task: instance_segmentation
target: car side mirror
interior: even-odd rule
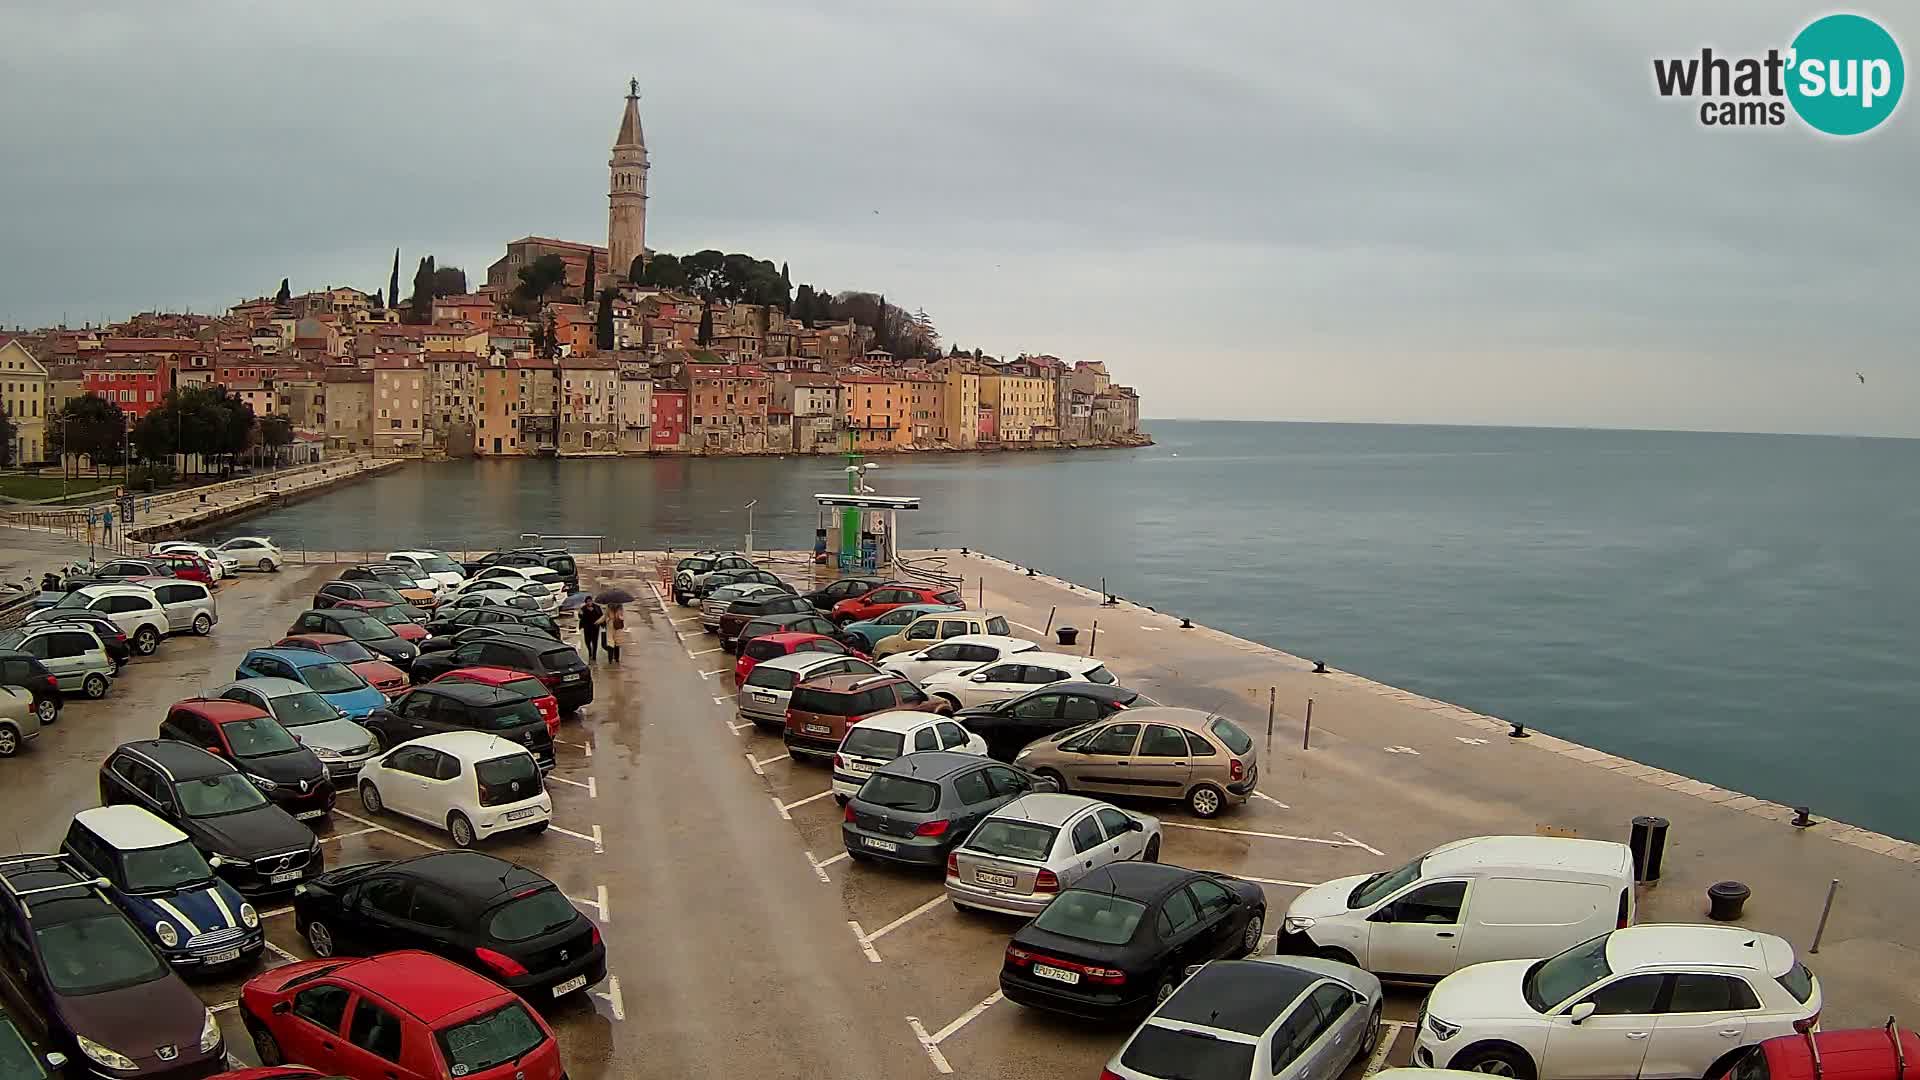
[[[218,854],[208,856],[207,861],[210,868],[217,869],[225,864],[226,860]]]
[[[1061,789],[1059,783],[1050,776],[1036,776],[1031,781],[1031,789],[1036,792],[1058,793]]]
[[[272,1006],[271,1012],[276,1015],[283,1015],[290,1012],[291,1006],[289,1002],[281,1001]]]
[[[1201,970],[1203,965],[1189,965],[1184,969],[1183,978],[1191,978]]]
[[[1583,1001],[1575,1005],[1570,1009],[1568,1014],[1572,1024],[1579,1025],[1595,1014],[1597,1007],[1595,1003],[1590,1001]]]
[[[970,681],[977,683],[983,683],[988,681],[987,673],[981,672],[970,675]]]
[[[1140,832],[1144,831],[1144,825],[1136,818],[1128,818],[1127,831],[1134,832]]]
[[[64,1054],[56,1051],[48,1053],[45,1057],[46,1064],[52,1069],[57,1070],[62,1069],[67,1063],[69,1058]]]

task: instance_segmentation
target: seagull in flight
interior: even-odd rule
[[[1866,381],[1862,373],[1856,372],[1856,376],[1860,383],[1864,385]]]

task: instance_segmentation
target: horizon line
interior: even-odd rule
[[[1304,426],[1348,426],[1421,427],[1490,430],[1602,432],[1660,434],[1749,435],[1813,438],[1872,439],[1903,441],[1920,441],[1920,434],[1907,435],[1820,431],[1767,431],[1720,428],[1648,428],[1608,425],[1438,422],[1428,421],[1262,419],[1209,417],[1151,417],[1141,416],[1142,433],[1150,434],[1143,425],[1159,422],[1186,423],[1282,424]]]

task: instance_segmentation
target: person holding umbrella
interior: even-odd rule
[[[591,596],[586,601],[581,607],[578,614],[579,623],[583,636],[588,662],[596,663],[601,642],[604,611]]]
[[[602,639],[609,661],[618,664],[620,657],[620,650],[625,638],[624,604],[634,601],[633,594],[621,588],[610,588],[601,592],[596,599],[602,604],[606,605],[606,609],[600,621]]]

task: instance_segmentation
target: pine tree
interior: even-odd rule
[[[611,352],[616,348],[613,306],[614,290],[608,289],[601,293],[596,318],[596,345],[603,352]]]
[[[396,308],[400,302],[400,281],[399,277],[400,255],[400,249],[396,246],[387,293]]]
[[[419,261],[413,281],[413,290],[410,300],[410,311],[413,321],[417,323],[424,323],[429,319],[431,308],[432,276],[431,257],[424,257]]]
[[[376,289],[373,299],[372,305],[374,309],[383,309],[385,306],[384,295],[381,289]]]
[[[289,279],[283,277],[275,298],[275,302],[276,306],[283,307],[289,305],[291,299]]]
[[[595,290],[597,267],[597,260],[590,254],[586,261],[582,298],[581,302],[584,305],[592,302],[595,295]]]
[[[709,344],[713,333],[713,324],[711,304],[703,304],[701,317],[698,328],[697,337],[697,345],[704,347]]]

